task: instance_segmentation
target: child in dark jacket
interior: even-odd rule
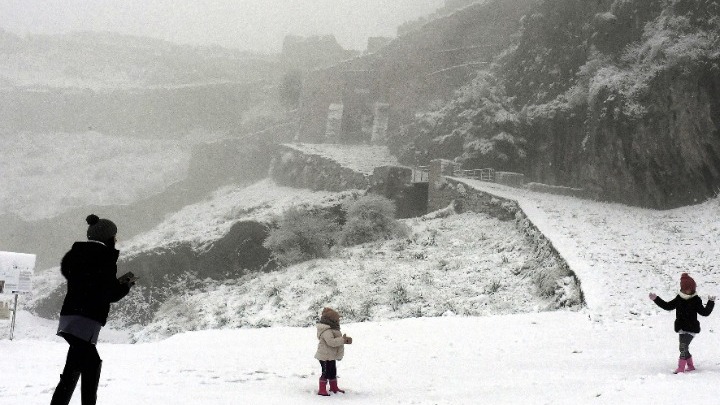
[[[695,370],[692,356],[689,351],[689,346],[695,335],[700,332],[700,324],[697,318],[698,314],[705,316],[709,316],[714,308],[714,295],[709,297],[707,305],[703,306],[702,300],[696,293],[696,282],[686,273],[682,273],[680,281],[680,293],[668,303],[653,293],[649,293],[649,298],[655,302],[659,307],[667,311],[676,310],[676,318],[674,324],[674,329],[679,335],[679,344],[680,356],[678,362],[678,366],[674,373],[681,373],[685,371],[691,371]]]

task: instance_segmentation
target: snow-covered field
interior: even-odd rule
[[[401,404],[633,404],[716,403],[720,368],[720,347],[717,343],[718,315],[703,320],[704,330],[691,345],[698,370],[681,376],[670,373],[677,355],[676,336],[672,332],[670,315],[651,317],[645,324],[589,320],[585,312],[547,312],[531,314],[473,317],[418,318],[343,325],[343,331],[355,340],[346,350],[345,359],[338,363],[339,385],[348,391],[326,399],[316,395],[319,366],[313,358],[316,343],[314,328],[277,327],[260,329],[214,330],[182,333],[163,341],[131,345],[102,343],[98,347],[104,362],[98,403],[107,405],[148,404],[311,404],[335,402],[366,405]],[[22,337],[32,319],[19,319],[18,339],[0,341],[5,366],[0,369],[0,405],[48,404],[64,361],[66,346],[60,339]],[[81,404],[77,395],[71,404]]]
[[[315,395],[319,367],[313,358],[316,342],[313,327],[282,327],[210,330],[181,333],[164,340],[128,345],[126,331],[104,330],[98,347],[105,362],[99,395],[99,404],[306,404],[331,401],[358,404],[475,404],[479,403],[522,404],[669,404],[678,402],[715,403],[720,375],[720,313],[701,319],[703,330],[690,345],[698,371],[681,375],[671,374],[677,359],[677,336],[672,330],[673,314],[662,311],[646,298],[650,290],[669,300],[677,291],[680,272],[688,272],[696,279],[700,296],[718,295],[717,241],[720,236],[720,200],[716,199],[695,206],[667,211],[649,210],[523,191],[469,180],[471,185],[517,200],[531,219],[550,239],[580,278],[588,307],[579,311],[535,312],[474,317],[448,313],[444,316],[394,320],[378,318],[367,322],[342,325],[344,331],[355,339],[339,366],[340,384],[348,393],[324,399]],[[0,369],[0,404],[47,404],[64,362],[66,345],[53,335],[55,322],[35,318],[21,310],[14,341],[0,340],[5,366]],[[371,260],[358,270],[368,274],[368,265],[392,273],[393,262]]]

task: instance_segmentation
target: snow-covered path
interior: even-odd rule
[[[720,200],[716,199],[697,205],[670,210],[660,211],[535,192],[474,180],[461,179],[475,188],[517,201],[528,217],[552,243],[579,277],[588,308],[595,317],[601,316],[613,319],[639,320],[662,311],[653,306],[648,306],[647,295],[651,291],[671,299],[679,287],[679,279],[682,272],[689,272],[698,283],[698,292],[704,300],[710,295],[720,295]]]

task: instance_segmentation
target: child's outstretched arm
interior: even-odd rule
[[[703,316],[709,316],[714,308],[714,304],[715,298],[714,296],[710,296],[706,305],[703,308],[702,301],[700,304],[698,309],[697,310],[698,314],[702,315]]]
[[[649,297],[656,305],[657,305],[661,308],[667,311],[674,310],[676,307],[676,300],[674,299],[669,302],[664,301],[664,300],[655,294],[650,292]]]

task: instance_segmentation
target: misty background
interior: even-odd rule
[[[213,0],[209,1],[187,0],[158,0],[150,2],[135,0],[119,2],[108,0],[89,1],[79,0],[60,1],[13,0],[0,3],[1,26],[6,30],[18,34],[63,34],[75,31],[105,31],[151,37],[180,44],[201,45],[216,45],[244,50],[269,53],[280,52],[283,39],[288,34],[305,36],[334,34],[340,45],[347,49],[363,50],[368,38],[372,36],[394,36],[397,27],[404,22],[431,13],[443,4],[443,0],[396,0],[392,1],[374,0]]]

